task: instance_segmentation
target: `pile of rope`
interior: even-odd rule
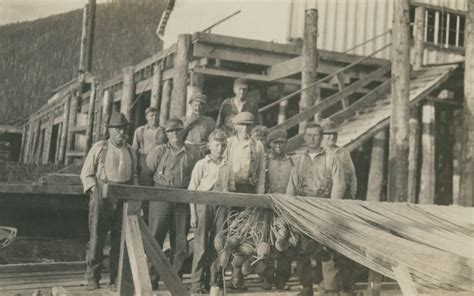
[[[416,205],[417,204],[369,202],[352,200],[336,200],[306,197],[291,197],[284,195],[272,195],[273,209],[278,217],[305,235],[363,265],[388,277],[396,279],[392,268],[401,265],[409,272],[415,284],[423,290],[474,291],[474,281],[472,274],[474,263],[474,209],[454,206]]]

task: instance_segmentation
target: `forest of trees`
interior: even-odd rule
[[[0,107],[0,124],[18,124],[34,111],[47,102],[52,90],[69,81],[77,75],[79,60],[82,14],[80,9],[66,13],[31,21],[0,26]],[[132,3],[106,3],[97,6],[94,48],[92,72],[101,80],[106,80],[120,72],[122,67],[135,64],[159,50],[159,41],[154,34],[167,1],[149,1]]]

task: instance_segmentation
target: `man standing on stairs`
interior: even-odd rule
[[[308,196],[324,198],[342,199],[345,191],[344,173],[340,162],[333,162],[327,153],[321,146],[323,138],[323,128],[318,124],[310,121],[305,128],[304,135],[304,140],[307,147],[306,151],[300,155],[295,156],[295,166],[291,169],[290,178],[286,190],[286,194],[296,196]],[[299,259],[297,262],[298,278],[304,290],[298,295],[303,296],[310,296],[314,295],[312,279],[311,262],[311,257]],[[337,293],[340,287],[338,280],[338,270],[333,270],[325,269],[323,264],[323,274],[324,288],[329,293],[335,292]]]
[[[95,143],[88,153],[83,166],[80,177],[84,188],[84,192],[90,194],[89,211],[89,226],[90,236],[86,258],[87,269],[86,274],[89,290],[94,290],[100,288],[99,283],[101,276],[101,269],[103,257],[103,249],[107,233],[111,230],[111,248],[109,257],[110,271],[110,287],[115,289],[116,278],[118,274],[118,267],[121,235],[123,202],[106,197],[107,183],[122,184],[132,184],[137,185],[138,181],[136,172],[137,162],[133,148],[127,144],[128,127],[129,123],[122,113],[113,113],[107,127],[110,136],[108,140]]]
[[[324,148],[333,160],[341,163],[344,173],[344,177],[346,188],[343,198],[346,199],[355,199],[357,191],[357,178],[355,168],[350,155],[344,148],[337,146],[338,130],[336,124],[330,119],[324,119],[321,123],[323,128],[323,132],[324,136],[323,143]]]
[[[233,90],[235,96],[231,98],[225,99],[222,103],[218,114],[217,121],[217,128],[224,130],[230,136],[235,134],[234,124],[233,119],[237,114],[243,112],[247,112],[251,113],[254,118],[254,125],[258,125],[261,124],[261,118],[258,109],[258,105],[248,99],[248,95],[249,85],[248,81],[242,78],[239,78],[234,81]]]
[[[191,115],[183,117],[182,119],[184,126],[184,136],[186,144],[195,146],[200,149],[205,149],[208,141],[208,138],[211,133],[215,129],[216,123],[212,118],[204,115],[204,109],[207,103],[207,96],[203,94],[199,93],[195,93],[191,95],[189,103],[192,111]]]

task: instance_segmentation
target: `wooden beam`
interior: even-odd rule
[[[419,109],[416,105],[410,108],[409,131],[409,153],[408,186],[408,194],[407,201],[411,203],[416,203],[417,199],[418,170],[418,156],[420,141],[420,134],[419,113]]]
[[[72,158],[68,157],[67,158],[67,153],[68,151],[72,151],[74,149],[73,145],[74,145],[75,136],[72,130],[73,127],[75,127],[76,123],[78,107],[80,101],[80,97],[76,94],[75,93],[72,97],[70,106],[69,119],[68,128],[69,126],[68,132],[66,149],[66,164],[68,164],[72,163]]]
[[[88,8],[88,4],[86,4],[83,9],[83,13],[82,26],[80,44],[79,65],[79,71],[80,71],[84,72],[86,68],[87,52],[87,35],[89,22],[88,20],[90,16],[90,12]]]
[[[122,93],[121,99],[120,112],[124,114],[131,123],[133,117],[132,106],[135,96],[134,70],[134,66],[129,66],[122,69],[123,80]]]
[[[414,40],[414,60],[413,65],[415,70],[420,69],[423,64],[424,45],[425,27],[425,14],[426,10],[424,6],[419,6],[415,8],[414,34],[415,35]]]
[[[403,266],[399,264],[398,266],[392,267],[392,269],[394,273],[398,283],[402,291],[403,295],[416,296],[418,295],[415,285],[408,270]]]
[[[130,261],[126,239],[126,229],[127,215],[129,214],[128,207],[129,202],[124,202],[122,218],[122,224],[120,248],[119,263],[117,279],[117,287],[118,295],[123,296],[134,295],[135,290]]]
[[[137,215],[127,215],[124,222],[125,224],[125,242],[129,256],[131,270],[134,283],[135,291],[137,295],[153,295],[152,291],[151,282],[147,266],[147,262],[144,249],[143,242]]]
[[[436,169],[435,140],[435,104],[428,102],[422,106],[422,138],[421,142],[422,147],[421,170],[420,184],[419,203],[422,204],[434,204],[435,200]]]
[[[105,90],[103,93],[103,99],[102,97],[103,103],[102,113],[103,112],[102,118],[102,122],[99,123],[101,128],[101,134],[100,138],[105,140],[107,133],[107,124],[109,123],[112,112],[113,102],[113,98],[109,90]]]
[[[67,142],[67,138],[69,131],[69,118],[71,101],[71,97],[72,96],[68,95],[65,100],[63,110],[63,123],[61,132],[60,137],[59,154],[58,159],[59,163],[63,163],[65,159],[66,146]]]
[[[188,290],[183,284],[179,276],[170,263],[168,259],[161,249],[159,245],[151,234],[147,226],[141,217],[140,217],[138,221],[142,236],[146,254],[156,270],[157,270],[165,284],[173,295],[184,295],[182,296],[190,295]]]
[[[172,86],[171,80],[165,80],[163,84],[162,96],[161,103],[159,119],[159,125],[163,127],[164,126],[166,125],[166,121],[169,119],[170,109]]]
[[[16,193],[29,195],[28,194],[44,195],[46,194],[71,195],[85,195],[83,191],[83,187],[79,185],[44,185],[22,184],[0,184],[0,194],[11,194]]]
[[[286,84],[295,85],[300,85],[301,81],[297,79],[291,79],[285,78],[272,81],[270,78],[264,75],[249,73],[227,70],[211,68],[205,68],[197,67],[193,69],[193,73],[198,73],[206,75],[235,78],[244,78],[250,80],[266,82],[270,83],[271,82]]]
[[[287,77],[296,74],[301,73],[303,66],[303,58],[300,56],[293,58],[277,64],[271,66],[267,71],[267,75],[270,81],[271,80],[275,80]]]
[[[188,64],[190,59],[191,51],[191,35],[187,34],[179,34],[178,39],[175,60],[175,75],[173,79],[173,88],[171,104],[170,109],[170,116],[180,118],[186,114],[186,93],[187,89],[188,69]]]
[[[86,141],[85,154],[89,151],[92,146],[93,140],[93,135],[94,121],[95,113],[96,97],[98,96],[97,91],[97,87],[98,88],[97,82],[93,82],[91,85],[91,91],[89,99],[89,105],[87,117],[87,127],[85,137],[86,137]]]
[[[50,113],[48,117],[48,119],[45,131],[45,135],[43,141],[43,148],[42,163],[46,165],[49,161],[49,155],[51,147],[52,137],[52,133],[54,117],[54,113]]]
[[[409,17],[409,0],[394,1],[393,16],[392,39],[392,84],[391,88],[392,112],[390,119],[390,140],[389,161],[388,184],[388,199],[391,201],[406,201],[408,188],[408,154],[409,150],[408,139],[408,122],[409,102],[410,80],[410,57],[409,26],[410,22]]]
[[[162,63],[158,63],[154,65],[153,70],[152,82],[151,91],[150,107],[160,108],[159,107],[161,90],[162,82]]]
[[[303,112],[311,106],[319,104],[321,99],[318,95],[317,84],[310,88],[307,87],[309,86],[317,81],[318,54],[317,47],[318,23],[318,10],[314,9],[306,9],[304,22],[303,43],[302,57],[303,62],[301,89],[308,88],[301,92],[299,104],[299,113]],[[302,133],[306,125],[306,119],[299,121],[299,133]],[[320,113],[322,109],[317,109],[315,115]]]
[[[86,58],[84,71],[87,72],[92,72],[93,52],[94,35],[95,27],[96,2],[96,0],[89,0],[88,3],[87,7],[88,11],[87,29],[86,38],[87,40],[86,45],[87,43],[86,50]]]
[[[466,51],[465,50],[464,84],[464,96],[463,125],[462,144],[460,168],[461,175],[460,178],[460,190],[458,204],[464,206],[474,206],[474,194],[473,190],[474,178],[474,96],[474,1],[468,1],[468,8],[466,18],[465,45]]]

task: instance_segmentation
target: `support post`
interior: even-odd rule
[[[303,58],[302,81],[301,87],[304,88],[317,81],[318,53],[317,49],[318,19],[318,11],[315,9],[307,9],[305,12],[304,33],[303,38],[303,45],[302,54]],[[317,87],[315,86],[302,92],[299,104],[300,113],[314,104],[317,96]],[[302,121],[299,125],[299,133],[303,132],[307,121]]]
[[[102,118],[102,122],[98,123],[101,125],[101,134],[100,138],[102,139],[106,138],[107,129],[106,125],[109,123],[112,111],[112,108],[113,98],[111,95],[109,90],[105,90],[103,93],[103,107],[102,111],[103,113]]]
[[[80,46],[79,67],[79,71],[83,73],[86,69],[87,51],[87,38],[89,13],[88,4],[86,4],[83,9],[82,31],[81,36]]]
[[[95,23],[96,4],[96,0],[89,0],[88,3],[88,8],[89,12],[88,14],[87,35],[86,60],[85,67],[85,71],[90,72],[92,72],[93,50],[94,37]]]
[[[22,129],[22,134],[20,150],[18,161],[20,163],[24,162],[23,161],[23,157],[26,145],[27,135],[27,124],[24,124],[23,128]]]
[[[415,8],[414,34],[414,61],[413,65],[415,70],[417,70],[421,68],[423,64],[424,54],[424,43],[425,21],[425,12],[426,10],[424,6],[419,6]]]
[[[126,116],[127,120],[131,121],[133,115],[132,110],[132,106],[134,99],[135,92],[134,73],[134,66],[129,66],[122,69],[123,78],[122,95],[121,99],[120,112]]]
[[[69,118],[71,102],[71,97],[72,96],[68,95],[63,106],[63,122],[61,131],[60,142],[58,160],[59,163],[63,163],[65,158],[65,154],[68,135],[69,127]]]
[[[166,121],[169,119],[170,109],[171,98],[172,88],[171,80],[165,80],[163,84],[162,97],[160,111],[159,124],[160,126],[164,126],[166,125]]]
[[[466,17],[465,44],[465,62],[464,85],[463,131],[462,140],[462,146],[460,168],[461,175],[460,178],[460,188],[458,204],[464,206],[470,207],[474,205],[474,194],[473,190],[474,176],[474,151],[474,79],[474,1],[468,1],[468,8]]]
[[[49,161],[49,155],[51,147],[51,141],[53,125],[54,117],[54,113],[52,109],[51,112],[48,117],[47,125],[45,129],[45,135],[43,141],[44,141],[43,146],[43,151],[42,159],[40,159],[40,163],[47,164]]]
[[[195,93],[203,93],[204,78],[203,74],[191,72],[190,76],[189,83],[187,90],[187,97],[186,101],[188,105],[189,104],[191,96]],[[188,115],[192,114],[192,112],[191,108],[186,108],[186,115]]]
[[[421,171],[420,185],[419,202],[421,204],[434,204],[435,199],[435,183],[436,179],[435,166],[435,141],[434,137],[435,125],[435,107],[433,102],[426,102],[422,108],[422,148]]]
[[[368,181],[367,194],[366,201],[381,201],[383,193],[384,178],[386,151],[387,130],[384,129],[376,134],[373,139],[372,146],[371,158]]]
[[[33,139],[33,143],[31,148],[31,152],[29,156],[29,162],[34,162],[37,152],[37,148],[39,139],[39,135],[41,131],[41,120],[39,119],[37,119],[34,125],[34,130],[35,128]]]
[[[159,107],[160,97],[160,93],[162,81],[162,63],[158,63],[154,65],[153,70],[152,82],[151,91],[150,107],[160,108]]]
[[[417,106],[410,109],[409,128],[409,154],[408,183],[408,194],[407,201],[411,203],[416,203],[416,198],[418,178],[418,154],[420,142],[419,110]]]
[[[188,65],[190,57],[191,47],[191,35],[187,34],[179,34],[176,46],[176,51],[174,68],[175,72],[173,79],[173,88],[171,105],[170,116],[173,117],[179,118],[186,115],[186,94],[188,83],[187,84]]]
[[[71,101],[70,110],[69,121],[68,126],[69,126],[67,139],[66,156],[66,164],[71,164],[73,158],[68,156],[67,157],[67,152],[73,150],[74,141],[75,135],[71,130],[71,128],[75,126],[76,122],[78,108],[80,97],[78,94],[74,94]]]
[[[28,156],[30,152],[31,147],[32,135],[32,130],[33,126],[31,123],[31,121],[28,121],[25,125],[26,128],[27,126],[27,136],[25,140],[26,141],[23,150],[24,150],[22,155],[21,162],[23,163],[27,163],[28,161]]]
[[[409,36],[409,0],[399,0],[394,2],[392,36],[392,45],[391,92],[392,108],[390,120],[390,140],[388,182],[388,200],[403,202],[407,200],[408,186],[408,156],[409,152],[408,137],[408,119],[409,105],[410,75],[410,61],[409,53],[410,49]]]
[[[86,141],[85,154],[87,154],[90,149],[92,145],[93,140],[92,138],[93,134],[95,109],[97,92],[97,83],[98,82],[94,81],[91,86],[91,90],[90,94],[87,121],[86,137]]]
[[[395,275],[397,281],[402,291],[403,296],[404,295],[417,296],[418,294],[417,290],[409,272],[404,266],[399,265],[395,267],[391,267]]]

